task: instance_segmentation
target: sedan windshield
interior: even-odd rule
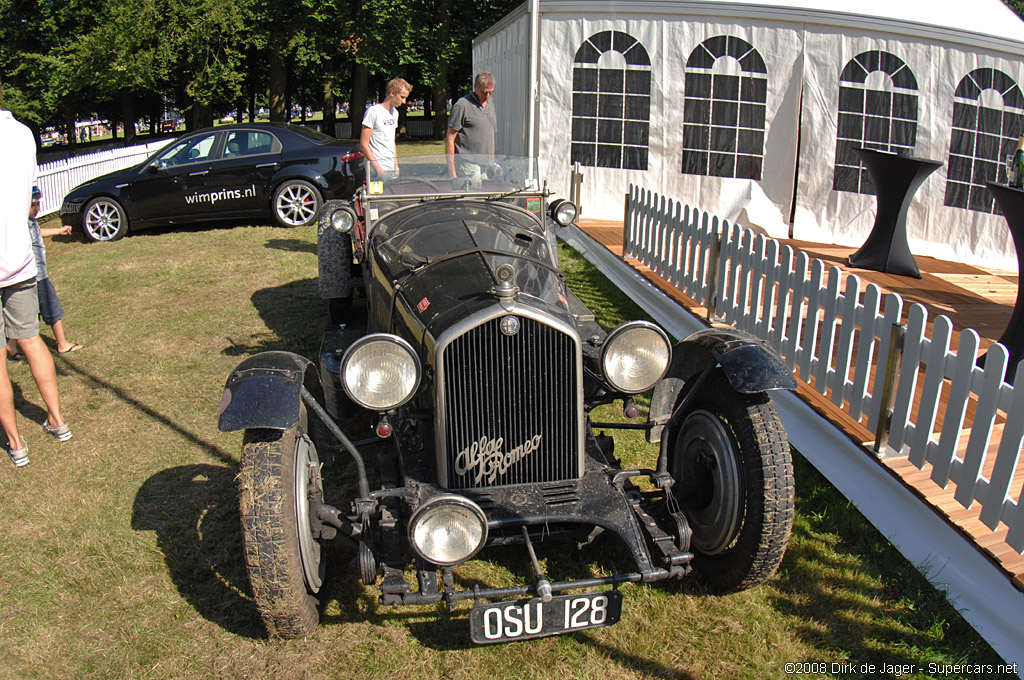
[[[197,162],[210,159],[217,133],[212,132],[208,134],[190,137],[173,143],[158,155],[154,162],[158,166],[163,168],[188,163]]]

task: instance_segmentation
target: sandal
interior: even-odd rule
[[[17,467],[26,467],[29,463],[27,442],[23,447],[16,449],[8,448],[8,452],[13,464]]]
[[[7,361],[20,361],[24,359],[24,354],[19,351],[12,353],[7,349]]]
[[[42,427],[46,433],[50,434],[57,438],[60,442],[67,441],[73,437],[67,422],[57,426],[51,426],[48,424],[48,420],[43,420]]]
[[[84,348],[84,346],[78,343],[74,343],[64,350],[58,350],[58,354],[62,355],[78,351]]]

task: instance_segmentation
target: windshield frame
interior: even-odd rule
[[[355,198],[361,205],[365,223],[365,233],[368,238],[376,224],[397,210],[424,203],[444,200],[498,202],[511,203],[510,199],[534,199],[538,201],[536,210],[515,206],[537,218],[539,228],[544,229],[547,210],[547,198],[551,193],[540,176],[540,159],[514,156],[497,156],[485,159],[470,157],[456,160],[456,166],[474,164],[496,174],[493,180],[489,174],[483,180],[479,174],[474,179],[460,174],[453,178],[449,175],[448,154],[430,154],[400,157],[398,173],[377,173],[370,162],[364,158],[366,183],[358,190]],[[407,193],[388,193],[397,183],[416,183],[436,187],[436,183],[452,183],[452,190],[425,191],[421,189]],[[415,171],[417,167],[441,171],[437,174],[422,174]],[[380,213],[381,204],[390,204],[390,209]],[[454,188],[458,182],[466,182],[462,190]],[[481,188],[485,181],[493,187],[489,190]]]

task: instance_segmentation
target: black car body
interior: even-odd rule
[[[79,185],[65,197],[60,212],[63,222],[93,241],[111,241],[123,237],[127,231],[162,225],[224,220],[273,218],[281,226],[300,226],[313,222],[325,200],[351,197],[356,187],[363,181],[361,155],[348,144],[298,125],[274,124],[239,124],[204,129],[178,137],[138,166],[110,173]]]
[[[615,623],[622,605],[618,584],[680,578],[696,567],[712,589],[731,590],[758,584],[775,572],[787,544],[793,517],[793,477],[787,437],[767,392],[796,384],[773,351],[751,337],[728,328],[701,331],[673,345],[662,330],[647,321],[628,322],[607,333],[567,286],[558,268],[554,220],[566,224],[576,213],[571,203],[550,200],[533,160],[519,159],[454,164],[454,180],[445,157],[403,160],[400,177],[371,177],[352,205],[330,201],[321,213],[318,247],[321,295],[332,303],[318,366],[297,354],[270,351],[248,358],[229,376],[221,403],[219,428],[245,431],[240,479],[246,562],[256,602],[272,637],[309,635],[318,623],[317,595],[322,585],[326,541],[339,538],[356,547],[359,579],[378,586],[385,605],[474,602],[470,615],[471,639],[481,644],[531,638]],[[631,556],[631,566],[603,575],[562,579],[541,569],[536,545],[587,545],[603,533]],[[509,543],[522,545],[531,566],[522,586],[496,587],[457,580],[457,566]],[[607,430],[639,428],[653,444],[649,468],[622,468]],[[589,414],[598,405],[621,401],[627,419],[639,415],[634,397],[653,390],[646,424],[594,423]],[[353,444],[339,428],[368,412],[375,438]],[[329,498],[331,474],[351,478],[350,491]],[[356,287],[365,289],[365,306],[351,302]],[[404,578],[407,567],[415,571],[415,588]]]

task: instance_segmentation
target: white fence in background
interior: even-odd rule
[[[870,283],[861,295],[859,278],[850,273],[842,286],[842,269],[833,266],[825,277],[825,263],[768,238],[631,185],[626,204],[624,256],[635,258],[709,310],[709,314],[767,341],[805,382],[875,434],[874,451],[883,456],[905,456],[920,469],[931,463],[931,479],[941,487],[956,483],[955,499],[966,509],[979,502],[983,524],[995,531],[1002,521],[1009,528],[1005,543],[1024,555],[1024,491],[1015,499],[1010,497],[1011,483],[1018,469],[1024,429],[1024,364],[1019,370],[1021,390],[1004,381],[1008,354],[998,342],[990,347],[983,367],[977,366],[978,333],[970,328],[960,334],[957,352],[950,349],[953,325],[945,315],[935,318],[930,339],[926,334],[927,309],[918,303],[911,306],[903,323],[903,299]],[[992,440],[998,442],[995,461],[986,460]],[[963,455],[957,453],[964,437],[967,443]]]
[[[51,214],[59,210],[64,197],[73,188],[81,183],[110,172],[131,167],[139,163],[151,154],[169,143],[171,139],[163,139],[146,144],[112,149],[42,164],[38,167],[37,184],[42,192],[41,215]]]

